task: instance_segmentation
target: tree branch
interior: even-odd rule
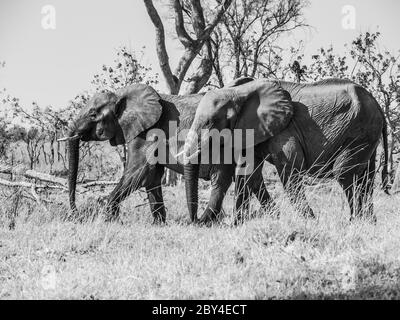
[[[218,24],[229,7],[232,1],[233,0],[224,0],[224,1],[221,5],[221,7],[216,15],[209,25],[207,26],[202,34],[197,40],[205,40],[210,37],[211,34],[217,24]]]
[[[153,4],[152,0],[144,0],[145,7],[155,28],[156,32],[156,49],[160,67],[167,84],[169,90],[171,94],[177,94],[179,90],[174,76],[172,73],[169,62],[169,58],[167,52],[165,42],[165,33],[163,24],[159,15],[156,9]]]
[[[183,14],[183,9],[179,0],[171,0],[172,4],[175,14],[175,28],[178,38],[185,48],[187,48],[193,45],[194,40],[189,36],[185,28]]]
[[[198,68],[196,73],[190,78],[190,83],[187,89],[186,94],[193,94],[199,92],[203,86],[207,83],[212,73],[212,57],[211,46],[210,41],[206,41],[206,45],[204,49],[203,58]]]
[[[197,38],[201,37],[201,34],[204,32],[205,28],[205,21],[202,7],[200,1],[196,0],[190,0],[192,11],[191,19],[194,31],[195,31]]]

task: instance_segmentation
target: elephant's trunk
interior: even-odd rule
[[[187,204],[189,211],[190,218],[192,222],[197,222],[198,198],[198,193],[199,165],[193,157],[198,156],[199,144],[198,136],[195,131],[190,131],[187,136],[186,142],[184,148],[184,170],[185,188]]]
[[[75,138],[68,141],[69,156],[69,175],[68,180],[69,194],[70,209],[74,212],[78,211],[75,203],[75,199],[76,185],[78,169],[79,161],[79,139]],[[69,138],[76,135],[72,129]]]
[[[198,190],[199,168],[199,164],[193,164],[189,163],[184,165],[184,172],[185,186],[186,198],[190,216],[191,222],[197,222],[198,198]]]

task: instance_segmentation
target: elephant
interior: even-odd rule
[[[145,188],[147,193],[153,218],[155,223],[163,223],[166,219],[166,214],[162,192],[162,178],[166,167],[183,175],[184,166],[179,157],[183,149],[184,141],[177,144],[173,151],[169,140],[190,127],[197,107],[204,94],[196,94],[183,96],[160,94],[150,86],[145,84],[134,84],[113,92],[104,92],[95,94],[70,124],[67,138],[69,153],[69,200],[72,211],[77,212],[75,201],[77,174],[79,162],[79,141],[103,141],[108,140],[112,146],[126,144],[127,156],[124,172],[119,182],[109,196],[107,202],[107,220],[119,219],[119,204],[132,192],[140,188]],[[229,165],[200,165],[198,177],[207,180],[211,180],[212,185],[219,185],[219,180],[229,178],[232,182],[235,177],[235,163]],[[265,185],[258,179],[254,179],[249,187],[263,205],[269,201],[268,194],[259,191],[266,190]],[[160,150],[164,148],[172,161],[154,161],[154,157],[149,157],[149,151],[156,146]],[[223,198],[218,191],[213,189],[208,206],[211,211],[221,203]],[[158,136],[154,137],[149,133],[157,131],[165,134],[165,139],[158,140]],[[246,199],[246,195],[238,194],[238,206]],[[178,124],[177,130],[172,130],[170,124],[174,122]],[[196,221],[197,215],[191,215],[191,222]],[[238,85],[234,81],[231,86]]]
[[[379,105],[372,95],[364,88],[349,80],[341,79],[328,79],[312,83],[296,83],[263,79],[243,78],[238,86],[213,90],[206,93],[199,104],[184,147],[185,167],[186,198],[189,211],[196,211],[197,187],[197,173],[200,165],[193,160],[198,159],[204,147],[209,144],[210,136],[207,130],[254,130],[254,143],[247,143],[246,148],[253,148],[256,156],[269,162],[275,166],[290,200],[297,210],[307,217],[315,217],[314,212],[305,199],[304,176],[309,175],[319,178],[335,178],[341,185],[346,195],[350,208],[350,220],[366,212],[372,219],[376,219],[373,213],[372,198],[375,173],[375,163],[376,151],[381,136],[383,137],[384,157],[382,176],[385,192],[388,193],[387,182],[387,170],[388,154],[386,121]],[[220,184],[221,193],[225,193],[229,185],[225,181]],[[216,216],[210,215],[203,220],[214,221]],[[235,221],[240,222],[242,218],[239,211]],[[233,143],[229,148],[234,148],[238,144]]]

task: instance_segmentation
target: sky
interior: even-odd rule
[[[0,68],[0,88],[6,88],[10,95],[20,98],[24,107],[29,107],[33,100],[41,106],[65,107],[75,95],[90,88],[90,82],[94,74],[99,72],[103,64],[112,64],[115,57],[116,49],[123,45],[133,50],[140,50],[145,47],[142,63],[153,67],[154,72],[160,72],[155,50],[155,36],[153,26],[147,14],[142,0],[83,0],[0,0],[0,62],[5,60],[5,68]],[[360,31],[374,31],[379,30],[382,34],[382,43],[384,48],[395,51],[400,49],[399,34],[400,20],[396,16],[400,11],[400,0],[310,0],[310,6],[304,11],[306,22],[313,27],[305,31],[296,32],[291,38],[291,44],[300,38],[306,42],[305,55],[311,55],[320,47],[332,44],[336,49],[343,50],[343,45],[355,38]],[[55,10],[55,29],[44,29],[42,23],[45,16],[42,12],[42,7],[50,4]],[[343,7],[349,5],[355,8],[355,29],[343,29],[342,22],[345,15],[342,11]],[[167,46],[173,70],[181,49],[178,42],[172,40],[167,32]],[[154,1],[159,9],[167,0]]]

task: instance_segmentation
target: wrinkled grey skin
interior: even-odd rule
[[[136,84],[114,93],[106,93],[96,94],[70,125],[69,158],[69,180],[70,202],[71,209],[76,212],[75,196],[77,173],[79,162],[79,141],[102,141],[109,140],[112,146],[126,143],[127,151],[127,160],[124,172],[118,184],[110,194],[107,205],[110,221],[119,217],[119,204],[132,192],[140,188],[145,188],[147,193],[153,218],[155,223],[165,222],[166,216],[162,193],[161,182],[164,171],[166,167],[183,174],[184,167],[179,158],[177,164],[150,164],[145,152],[157,142],[151,139],[146,140],[146,134],[151,129],[160,129],[164,131],[167,139],[176,132],[169,132],[169,121],[179,121],[179,130],[190,127],[194,117],[196,109],[203,95],[199,94],[186,96],[160,95],[147,85]],[[220,206],[223,196],[219,190],[220,180],[230,184],[234,178],[235,170],[235,165],[201,165],[197,177],[211,181],[214,186],[207,209],[211,212],[220,211],[213,208]],[[253,180],[249,187],[263,204],[269,201],[268,193],[263,194],[262,190],[266,190],[263,181],[258,178]],[[237,206],[241,206],[249,194],[238,194]],[[191,215],[191,221],[197,221],[197,215]],[[183,148],[183,141],[179,147],[178,154]]]
[[[256,155],[266,159],[275,166],[292,203],[307,217],[315,217],[306,200],[302,181],[305,174],[326,178],[331,177],[336,178],[344,190],[351,210],[351,217],[360,215],[365,212],[374,219],[372,203],[373,184],[375,173],[375,162],[376,150],[381,136],[383,136],[385,159],[382,175],[382,182],[387,182],[387,131],[386,124],[381,108],[371,94],[360,86],[347,80],[331,79],[311,84],[302,84],[286,82],[274,82],[263,79],[251,81],[247,78],[248,82],[234,88],[212,90],[204,96],[196,112],[191,131],[198,132],[203,128],[234,129],[241,123],[248,128],[255,128],[256,144]],[[187,203],[197,196],[196,183],[192,183],[197,173],[189,174],[199,169],[194,165],[189,163],[185,169],[187,186]],[[286,102],[283,95],[279,100],[267,100],[264,87],[278,86],[291,95]],[[185,144],[186,157],[193,157],[192,150],[198,150],[206,141],[192,139]],[[275,112],[282,107],[289,107],[289,100],[293,111],[281,114]],[[271,108],[275,114],[272,117],[267,103],[279,101],[280,105]]]

